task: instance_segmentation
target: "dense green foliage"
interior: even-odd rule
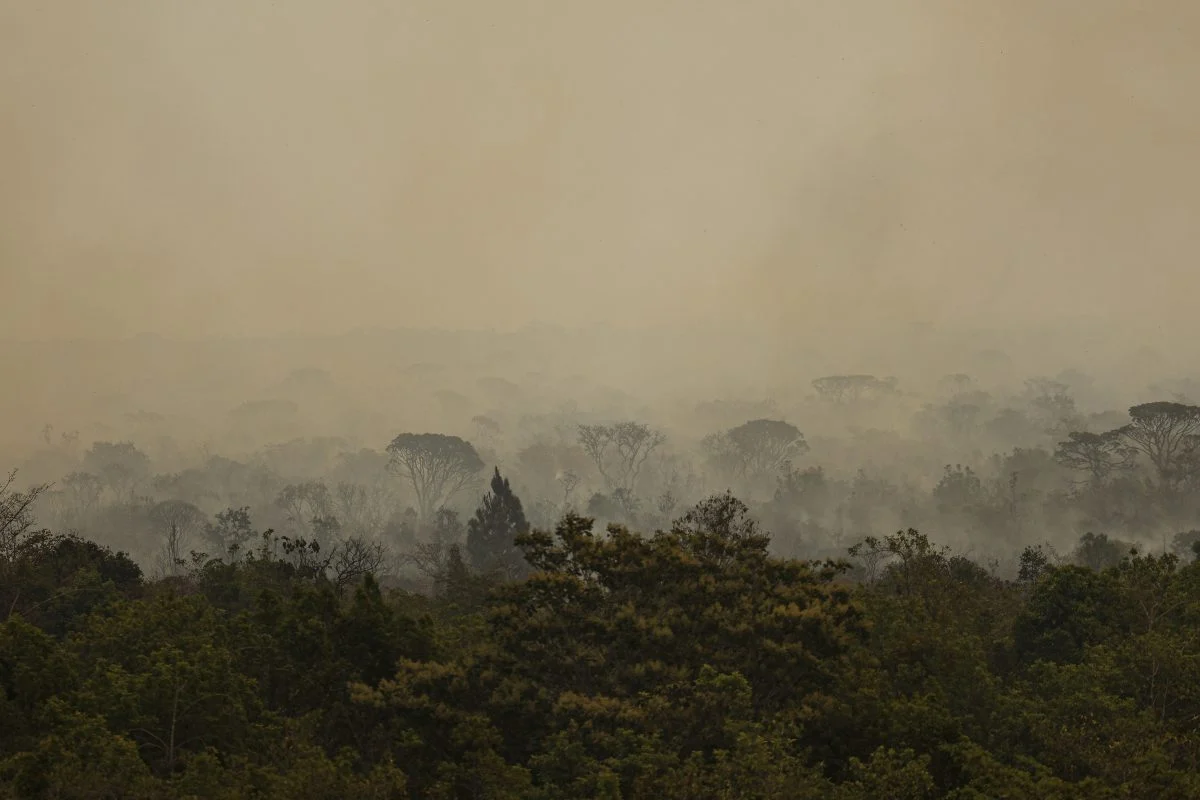
[[[471,574],[456,553],[435,598],[383,589],[369,573],[345,587],[269,533],[234,561],[197,557],[178,575],[147,582],[129,558],[88,542],[24,528],[5,553],[5,620],[0,626],[0,798],[318,797],[509,798],[1188,798],[1200,796],[1200,567],[1169,555],[1129,554],[1103,569],[1055,563],[1033,547],[1023,554],[1020,580],[1006,582],[912,530],[856,544],[846,562],[803,562],[770,555],[768,539],[737,499],[724,494],[697,506],[667,531],[644,536],[616,526],[598,533],[590,520],[568,513],[554,530],[519,535],[529,574],[517,582]]]

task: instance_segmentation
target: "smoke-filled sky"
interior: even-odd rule
[[[748,320],[780,332],[916,322],[1017,326],[1062,315],[1190,334],[1200,273],[1200,105],[1200,4],[1192,0],[743,0],[504,0],[79,0],[0,0],[0,338],[336,332],[361,326],[519,327],[531,322],[638,324]]]

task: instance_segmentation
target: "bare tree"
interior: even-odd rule
[[[186,562],[185,555],[187,551],[188,540],[181,534],[177,526],[172,525],[165,531],[163,540],[155,559],[157,572],[160,577],[179,575]]]
[[[580,483],[580,476],[572,470],[567,469],[562,471],[556,476],[556,480],[563,490],[562,508],[565,510],[569,507],[571,496]]]
[[[207,521],[207,516],[197,507],[187,502],[176,500],[168,500],[157,504],[150,510],[150,517],[154,525],[163,533],[163,541],[159,556],[159,567],[165,575],[176,575],[185,562],[185,558],[196,534],[203,530]]]
[[[388,552],[384,545],[377,541],[369,541],[360,537],[350,537],[338,544],[328,569],[332,572],[332,581],[339,592],[361,580],[364,575],[369,574],[379,576],[388,560]]]
[[[665,435],[642,423],[630,422],[622,422],[611,425],[578,425],[578,442],[595,464],[610,490],[632,491],[646,461],[655,450],[665,442]]]
[[[578,425],[578,440],[580,445],[592,460],[603,479],[611,486],[613,482],[608,474],[607,455],[610,444],[609,427],[601,425]]]
[[[403,554],[403,561],[413,566],[421,575],[435,582],[440,579],[444,572],[448,553],[448,546],[438,542],[416,542],[409,551]]]
[[[406,433],[396,436],[386,449],[391,457],[388,468],[392,473],[409,481],[415,493],[421,520],[429,520],[438,508],[476,479],[484,464],[473,446],[468,442],[456,436],[428,433],[423,434]]]

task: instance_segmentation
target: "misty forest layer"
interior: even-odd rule
[[[1118,411],[1094,406],[1101,392],[1078,371],[989,389],[967,374],[950,374],[916,394],[891,377],[826,374],[784,412],[775,401],[719,400],[677,409],[672,426],[618,414],[629,398],[601,395],[606,417],[564,400],[545,413],[529,412],[521,385],[494,376],[476,382],[490,408],[447,388],[435,393],[448,432],[400,431],[373,446],[346,436],[294,436],[302,408],[334,393],[331,374],[311,367],[289,373],[280,392],[237,404],[194,445],[166,414],[124,411],[113,420],[143,437],[90,440],[51,424],[0,494],[0,687],[0,790],[13,797],[814,798],[1191,798],[1200,793],[1200,406],[1189,404],[1190,381],[1161,382],[1150,390],[1167,396]]]

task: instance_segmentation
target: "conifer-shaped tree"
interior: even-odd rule
[[[514,578],[526,570],[526,565],[523,555],[515,544],[515,538],[529,529],[520,499],[514,493],[507,479],[502,477],[497,467],[490,488],[467,526],[467,549],[472,565],[478,570],[487,572],[498,571]]]

